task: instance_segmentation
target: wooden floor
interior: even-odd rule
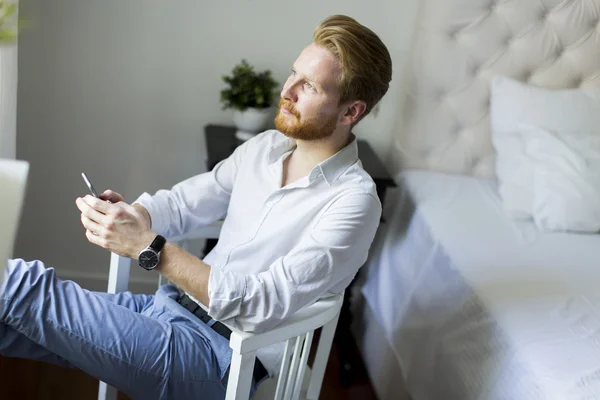
[[[80,371],[63,368],[47,364],[25,360],[9,359],[0,356],[0,400],[97,400],[97,393],[98,381]],[[356,348],[352,349],[351,357],[355,362],[356,367],[353,383],[350,387],[344,388],[340,383],[340,371],[338,359],[338,348],[334,341],[328,364],[322,389],[320,399],[351,400],[377,400],[367,376]],[[123,396],[119,399],[128,399]]]

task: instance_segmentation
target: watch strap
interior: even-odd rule
[[[157,253],[161,251],[164,246],[166,242],[166,240],[163,236],[159,235],[157,235],[150,245],[149,247]]]

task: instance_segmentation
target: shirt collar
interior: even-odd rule
[[[358,147],[356,138],[352,133],[352,138],[351,142],[332,156],[315,166],[309,175],[309,181],[311,183],[322,175],[328,184],[330,185],[345,171],[358,160]],[[268,153],[268,162],[271,164],[277,161],[286,153],[296,148],[296,141],[280,133],[278,141],[271,147]]]
[[[272,164],[279,160],[284,154],[294,149],[296,146],[295,140],[292,139],[279,132],[276,142],[270,147],[268,154],[268,163]]]

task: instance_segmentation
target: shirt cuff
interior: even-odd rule
[[[159,211],[160,207],[155,200],[149,193],[144,193],[133,202],[132,205],[137,203],[143,206],[148,212],[150,216],[151,220],[151,230],[158,234],[165,235],[168,229],[166,222],[162,217],[162,213]]]
[[[246,290],[246,277],[233,273],[229,271],[225,271],[219,267],[211,266],[211,270],[209,275],[208,288],[208,292],[210,301],[208,313],[214,320],[225,320],[233,318],[240,315],[242,307],[244,295]]]

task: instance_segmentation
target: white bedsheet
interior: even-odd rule
[[[415,400],[430,399],[524,399],[600,399],[600,235],[551,234],[539,232],[531,221],[512,221],[504,215],[494,181],[461,176],[419,171],[407,171],[398,178],[399,184],[408,188],[409,196],[400,190],[386,199],[386,205],[393,208],[374,243],[362,291],[368,303],[382,326],[403,370],[407,387]],[[410,197],[417,206],[412,207]]]

